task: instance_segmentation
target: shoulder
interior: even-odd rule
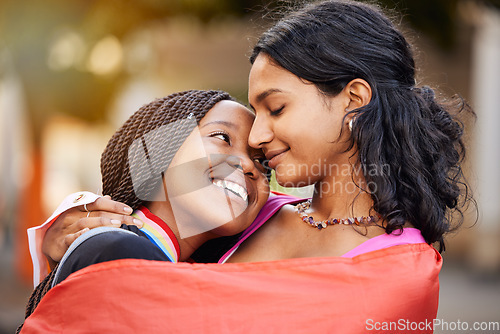
[[[274,217],[288,214],[288,213],[293,211],[293,205],[306,200],[307,199],[299,198],[294,196],[278,193],[272,193],[262,209],[252,225],[251,224],[250,229],[254,228],[258,226],[259,227],[264,223]]]
[[[305,198],[301,198],[290,195],[284,194],[282,193],[272,192],[269,197],[265,205],[264,204],[264,208],[278,208],[280,209],[284,207],[291,207],[296,204],[300,202],[302,202],[306,200]]]

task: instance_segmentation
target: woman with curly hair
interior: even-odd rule
[[[275,254],[259,254],[259,241],[249,243],[233,257],[233,261],[302,256],[340,256],[378,235],[388,236],[409,233],[421,234],[428,244],[436,243],[444,251],[444,235],[452,229],[451,216],[453,212],[461,213],[460,208],[467,196],[461,165],[465,152],[462,123],[456,119],[456,114],[469,108],[461,99],[440,103],[431,87],[416,85],[415,64],[410,46],[404,37],[379,10],[369,5],[346,1],[326,1],[308,5],[284,18],[263,34],[257,43],[250,58],[252,65],[249,80],[249,102],[257,115],[249,139],[250,146],[263,149],[280,185],[297,187],[314,184],[314,193],[312,199],[293,208],[289,206],[284,208],[259,233],[263,240],[278,226],[289,234],[293,231],[300,235],[305,226],[296,226],[297,211],[307,225],[326,230],[315,234],[307,233],[307,241],[321,246],[313,252],[309,249],[302,252],[293,247],[296,238],[284,237]],[[341,220],[353,227],[339,226],[325,229]]]

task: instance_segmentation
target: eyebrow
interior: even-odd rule
[[[237,128],[237,125],[235,123],[227,121],[219,120],[216,120],[209,122],[203,125],[201,128],[203,128],[212,124],[217,124],[224,125],[230,128]]]
[[[279,89],[275,88],[271,88],[257,95],[256,100],[257,103],[259,103],[270,95],[276,93],[282,93],[283,91]]]

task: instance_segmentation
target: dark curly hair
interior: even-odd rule
[[[358,153],[358,164],[364,172],[367,185],[366,190],[374,201],[373,209],[387,220],[386,232],[390,233],[403,227],[407,221],[419,229],[428,243],[439,243],[440,250],[444,250],[443,235],[452,230],[451,217],[453,211],[458,211],[460,218],[456,228],[463,220],[461,206],[471,199],[463,175],[461,166],[465,153],[463,139],[463,125],[456,117],[462,110],[475,114],[462,99],[439,102],[430,87],[415,87],[415,63],[410,45],[402,34],[377,6],[357,2],[332,0],[307,5],[285,16],[261,36],[254,48],[250,60],[252,64],[260,53],[266,53],[278,65],[301,78],[313,83],[326,96],[335,96],[352,80],[358,78],[366,80],[372,88],[372,100],[365,106],[348,113],[354,119],[349,150],[354,146]],[[374,166],[383,173],[368,173]]]
[[[103,191],[103,195],[109,195],[115,200],[127,204],[135,210],[153,198],[161,185],[161,176],[188,135],[192,132],[193,128],[189,122],[177,122],[188,118],[193,119],[198,123],[215,104],[223,100],[234,100],[229,94],[221,91],[213,91],[192,90],[176,93],[156,100],[143,106],[128,119],[120,129],[116,131],[108,143],[101,157],[101,168]],[[168,132],[160,131],[170,125]]]

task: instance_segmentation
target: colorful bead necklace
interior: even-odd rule
[[[320,221],[315,221],[313,217],[304,212],[309,209],[311,204],[311,200],[310,199],[306,201],[295,205],[295,209],[297,213],[303,221],[311,226],[321,230],[329,225],[362,225],[373,224],[377,222],[382,218],[378,214],[377,216],[359,217],[351,217],[342,219],[338,218],[331,218],[326,220]]]

